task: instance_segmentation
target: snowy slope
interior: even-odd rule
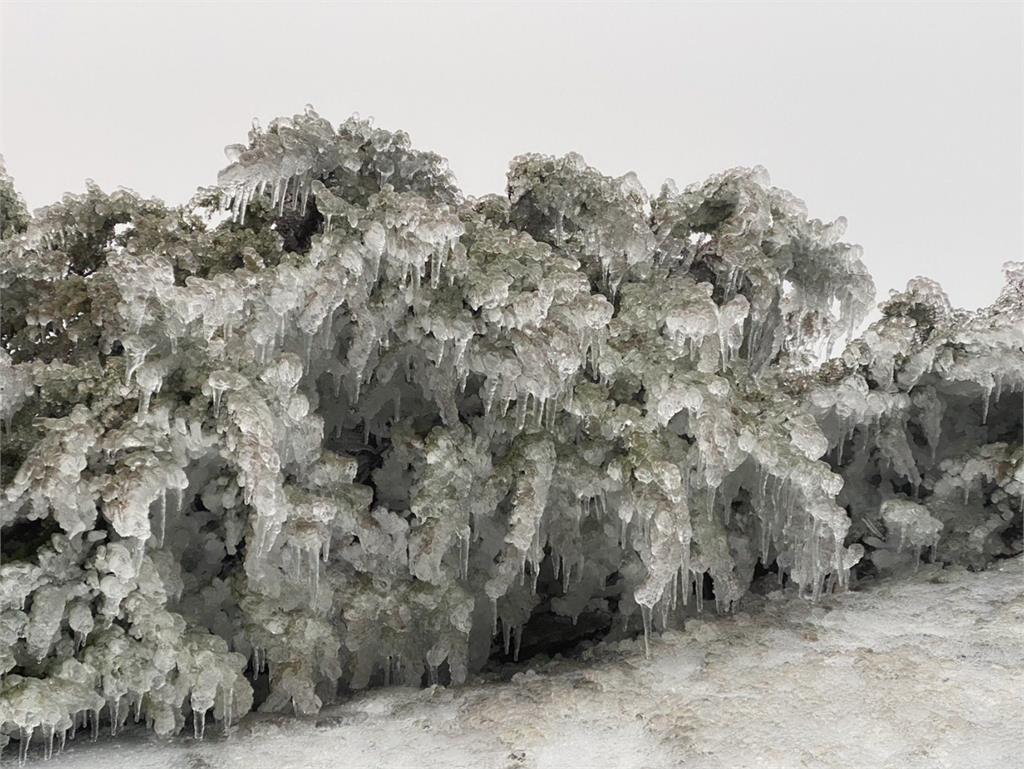
[[[568,767],[724,769],[810,767],[1002,769],[1024,766],[1024,560],[1017,558],[983,574],[926,567],[906,579],[872,584],[813,604],[776,592],[757,611],[690,622],[686,631],[653,638],[650,660],[637,642],[598,646],[586,661],[528,661],[510,681],[492,681],[459,688],[377,690],[326,710],[314,721],[250,716],[227,738],[211,728],[204,742],[183,738],[166,743],[142,732],[91,744],[80,738],[47,764],[55,769],[141,769],[231,767],[254,769],[407,767],[560,769]],[[5,766],[16,764],[16,750],[7,750]],[[40,747],[32,751],[42,766]]]

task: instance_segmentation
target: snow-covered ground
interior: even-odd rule
[[[685,632],[671,632],[652,640],[650,660],[636,641],[598,646],[587,660],[528,661],[512,679],[456,688],[376,690],[324,711],[315,721],[251,716],[227,738],[213,725],[202,743],[184,737],[168,743],[140,734],[91,744],[80,739],[48,764],[56,769],[138,769],[243,767],[250,769],[413,767],[539,769],[655,767],[698,769],[790,768],[1013,769],[1024,765],[1024,560],[1017,558],[983,574],[927,566],[907,579],[867,584],[855,592],[828,597],[817,604],[774,593],[756,611],[689,622]],[[16,764],[16,750],[7,749],[5,766]]]

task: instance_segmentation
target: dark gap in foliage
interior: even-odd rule
[[[609,634],[615,622],[619,602],[617,589],[618,581],[613,575],[606,579],[607,596],[605,602],[606,610],[585,610],[576,619],[558,614],[552,610],[551,599],[566,595],[561,578],[555,577],[553,560],[549,549],[542,563],[537,581],[537,594],[540,600],[524,625],[513,630],[508,650],[504,646],[504,634],[500,628],[492,643],[488,666],[497,667],[517,662],[523,663],[537,656],[553,657],[557,655],[570,656],[582,645],[599,641]],[[517,658],[515,651],[517,633],[521,633]]]
[[[759,558],[755,565],[753,578],[755,581],[766,576],[774,574],[777,575],[779,571],[777,561],[773,560],[766,566],[760,558]]]
[[[1002,532],[1001,537],[1006,549],[1004,553],[998,553],[995,557],[1001,559],[1014,557],[1020,555],[1024,552],[1024,526],[1021,525],[1024,521],[1020,516],[1016,517],[1008,528]]]
[[[448,661],[446,658],[433,674],[433,679],[429,670],[425,670],[421,678],[421,686],[426,687],[434,685],[447,686],[451,685],[451,673]],[[381,686],[385,685],[384,673],[379,670],[371,680],[371,686]]]
[[[0,530],[0,562],[21,561],[31,560],[36,554],[39,549],[49,543],[52,535],[62,530],[56,521],[50,517],[39,519],[19,519]]]
[[[305,254],[310,250],[313,236],[323,229],[324,217],[317,209],[313,197],[308,200],[304,213],[301,209],[294,210],[289,206],[285,207],[283,214],[277,217],[275,221],[277,231],[283,239],[284,251]]]
[[[714,587],[714,581],[709,572],[703,572],[703,581],[701,586],[702,590],[702,599],[705,601],[714,601],[716,597]]]
[[[266,668],[253,677],[250,667],[249,674],[249,680],[253,690],[253,710],[255,710],[267,700],[270,692],[270,676],[269,672]]]

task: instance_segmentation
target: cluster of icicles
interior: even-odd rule
[[[495,642],[517,660],[529,620],[541,602],[569,620],[615,605],[616,632],[642,631],[644,640],[703,605],[705,574],[713,578],[716,608],[728,612],[743,598],[758,564],[773,565],[811,600],[846,586],[866,547],[851,537],[851,524],[873,531],[875,551],[936,548],[947,534],[960,550],[989,558],[1024,482],[1020,451],[989,426],[970,462],[939,446],[951,403],[996,365],[998,389],[1024,390],[1013,332],[987,318],[967,327],[968,364],[888,320],[844,353],[843,377],[816,375],[796,365],[864,316],[872,289],[855,248],[837,241],[843,226],[808,220],[802,203],[769,185],[762,170],[736,169],[680,192],[668,186],[654,199],[632,177],[606,178],[577,158],[521,157],[512,164],[507,198],[463,199],[440,158],[411,149],[407,138],[352,119],[336,128],[311,111],[254,131],[220,178],[220,202],[232,217],[208,230],[167,233],[172,217],[147,218],[129,196],[117,199],[130,227],[86,280],[102,356],[73,364],[0,352],[6,431],[32,439],[0,502],[2,524],[52,518],[59,530],[34,558],[0,564],[0,637],[17,655],[0,650],[0,728],[19,739],[22,761],[35,734],[43,733],[46,756],[87,718],[95,735],[104,707],[115,734],[132,712],[161,734],[176,734],[190,719],[201,739],[209,711],[227,727],[253,706],[253,681],[268,676],[264,710],[315,713],[335,692],[380,683],[461,682],[485,665]],[[74,237],[52,210],[12,242],[7,283],[35,279],[52,246]],[[984,526],[954,521],[933,503],[947,498],[955,476],[974,486]],[[60,380],[77,381],[56,416],[33,422]],[[199,274],[186,266],[213,254],[236,267]],[[903,479],[932,493],[931,507],[903,492]],[[908,437],[920,426],[931,445],[928,461]],[[305,245],[286,251],[284,231],[303,234]],[[993,413],[1013,419],[999,392]],[[887,488],[863,491],[878,476]],[[843,498],[854,488],[868,503]]]

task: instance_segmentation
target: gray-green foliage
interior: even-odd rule
[[[270,671],[264,709],[312,713],[340,689],[447,675],[456,684],[484,664],[497,632],[516,645],[537,605],[566,618],[593,611],[640,617],[645,631],[664,626],[710,575],[722,611],[742,599],[759,560],[775,564],[809,596],[844,587],[866,547],[879,568],[899,560],[901,546],[935,545],[940,556],[981,564],[1013,547],[1024,473],[1019,439],[1024,375],[1021,268],[1013,265],[1000,303],[973,315],[951,310],[941,293],[920,281],[884,304],[884,318],[820,370],[813,362],[858,326],[873,301],[873,285],[855,247],[840,241],[845,223],[808,219],[803,202],[770,185],[764,169],[735,169],[680,191],[668,184],[652,198],[633,176],[606,178],[577,157],[519,156],[509,170],[507,195],[468,199],[460,193],[442,157],[412,149],[409,138],[352,118],[336,128],[311,111],[251,132],[248,145],[232,145],[218,184],[180,208],[94,187],[27,217],[6,176],[0,189],[2,235],[3,556],[0,578],[0,738],[63,735],[103,711],[115,730],[133,712],[162,734],[177,732],[191,715],[198,735],[208,712],[227,722],[252,708],[251,674]]]

